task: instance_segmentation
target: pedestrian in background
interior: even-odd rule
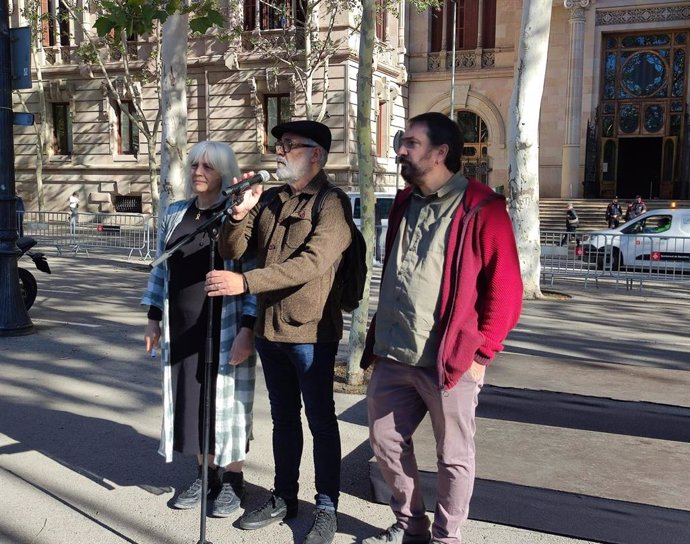
[[[277,176],[284,184],[263,192],[261,185],[245,192],[241,203],[234,207],[231,219],[224,224],[220,240],[221,254],[233,259],[248,251],[257,253],[257,268],[243,274],[213,272],[207,276],[207,290],[211,296],[253,293],[259,298],[255,340],[268,390],[273,428],[273,451],[275,466],[274,490],[264,504],[240,517],[239,526],[247,530],[260,529],[274,522],[295,517],[298,509],[299,472],[303,447],[301,412],[302,400],[313,441],[316,496],[316,508],[313,524],[303,542],[307,544],[331,544],[337,530],[337,511],[340,485],[341,447],[333,393],[335,358],[343,330],[339,283],[333,281],[343,254],[351,242],[351,208],[347,196],[339,190],[329,190],[316,217],[312,211],[319,194],[329,186],[325,169],[331,142],[331,129],[315,121],[295,121],[278,125],[271,130],[276,139]]]
[[[23,225],[25,210],[25,205],[23,200],[21,196],[16,195],[16,203],[17,225],[17,232],[19,237],[23,237],[24,234]]]
[[[647,211],[647,207],[640,195],[637,195],[632,205],[630,215],[630,219],[636,218],[641,215]]]
[[[142,304],[148,306],[148,323],[145,333],[145,348],[150,353],[155,347],[160,350],[163,381],[163,422],[159,452],[170,463],[173,459],[173,451],[196,457],[197,473],[189,486],[177,496],[173,506],[180,509],[192,508],[200,502],[202,491],[203,413],[208,304],[212,304],[214,320],[212,364],[210,424],[209,491],[213,500],[212,516],[226,517],[239,508],[245,488],[242,468],[248,450],[252,429],[256,358],[253,347],[253,328],[256,312],[255,296],[248,295],[209,299],[204,289],[205,276],[209,271],[210,249],[208,232],[200,232],[167,260],[152,270]],[[187,199],[170,204],[162,221],[158,250],[159,255],[196,230],[200,224],[225,207],[223,192],[240,173],[234,154],[227,144],[204,140],[193,146],[188,153]],[[250,264],[239,260],[223,261],[216,253],[216,268],[242,273]]]
[[[622,217],[622,209],[618,201],[617,195],[608,205],[606,211],[606,218],[608,225],[608,229],[616,228],[620,225],[620,221]]]
[[[76,229],[78,222],[79,196],[78,192],[74,191],[68,200],[68,207],[70,214],[69,223],[70,227],[69,228],[71,236],[74,238],[76,233]]]
[[[363,540],[363,544],[393,544],[461,543],[461,526],[466,522],[475,478],[475,412],[486,368],[519,318],[522,301],[522,285],[516,242],[504,198],[479,182],[465,178],[460,170],[463,136],[457,124],[441,113],[426,113],[411,119],[398,150],[403,178],[410,185],[398,194],[389,215],[388,231],[377,314],[368,332],[362,366],[375,365],[367,393],[370,441],[382,474],[392,492],[390,504],[397,521],[378,535]],[[435,439],[438,471],[436,508],[431,531],[421,490],[412,437],[427,412],[431,419]]]
[[[560,245],[562,246],[567,244],[570,240],[571,233],[576,233],[577,230],[579,226],[579,218],[574,208],[572,203],[568,203],[566,213],[565,224],[566,230],[566,234],[563,235]],[[580,246],[580,240],[577,234],[574,234],[576,245]]]

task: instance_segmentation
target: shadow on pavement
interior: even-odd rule
[[[115,486],[138,486],[152,493],[159,494],[169,490],[170,486],[180,485],[188,474],[175,463],[166,464],[157,453],[157,441],[137,432],[130,426],[99,418],[89,417],[63,411],[44,408],[31,404],[14,403],[6,399],[0,399],[0,432],[17,442],[0,447],[0,455],[35,451],[78,473],[108,490],[113,490]]]

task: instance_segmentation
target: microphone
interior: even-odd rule
[[[270,174],[264,170],[260,170],[254,175],[237,183],[222,191],[223,196],[230,197],[242,193],[248,189],[253,185],[260,183],[264,183],[270,181]]]

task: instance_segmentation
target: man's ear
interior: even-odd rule
[[[447,144],[443,144],[438,147],[439,152],[439,156],[445,163],[445,160],[449,153],[449,145]]]

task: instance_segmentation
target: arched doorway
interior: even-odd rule
[[[680,172],[681,154],[683,147],[687,90],[687,72],[689,32],[685,30],[646,33],[605,35],[601,92],[599,111],[599,172],[600,196],[608,198],[618,194],[621,198],[631,198],[638,194],[648,198],[675,198],[682,193]]]
[[[491,170],[488,151],[490,144],[489,131],[486,122],[477,114],[468,110],[461,110],[456,113],[458,123],[463,133],[465,142],[463,150],[462,162],[463,174],[467,177],[473,177],[485,184],[488,184],[489,174]]]

